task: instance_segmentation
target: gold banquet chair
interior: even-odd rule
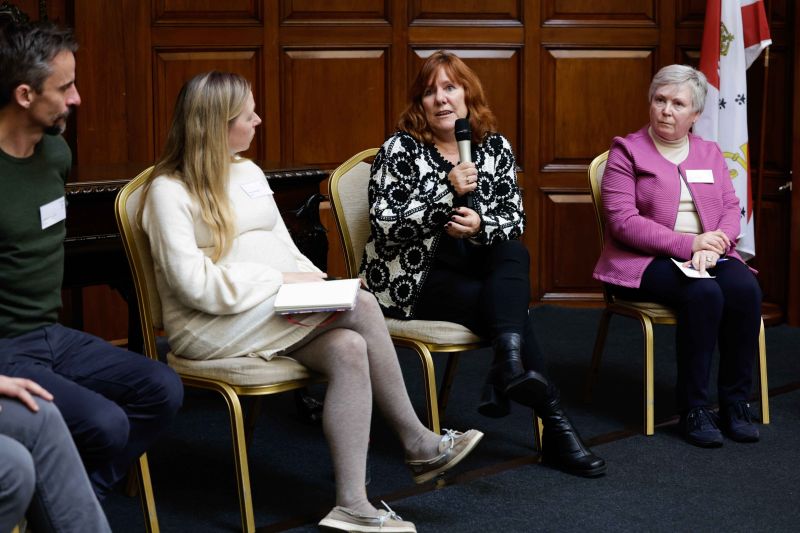
[[[239,397],[257,397],[297,389],[322,380],[320,376],[313,374],[304,366],[288,357],[276,357],[268,362],[260,358],[240,357],[219,360],[197,361],[184,358],[171,352],[166,355],[168,363],[179,375],[184,385],[217,392],[224,398],[229,412],[233,445],[235,471],[240,505],[242,529],[247,533],[255,532],[255,525],[250,484],[247,448],[248,438],[258,412],[256,404],[250,411],[246,422]],[[148,237],[137,223],[137,215],[141,201],[142,188],[151,171],[151,166],[129,182],[118,194],[115,204],[116,217],[132,273],[141,321],[145,355],[157,360],[156,335],[162,328],[161,304],[156,286]]]
[[[440,416],[444,413],[460,355],[466,351],[485,347],[489,344],[464,326],[451,322],[422,320],[404,320],[385,318],[388,330],[395,345],[409,348],[419,355],[422,366],[429,428],[436,433],[440,432]],[[345,256],[348,276],[357,278],[365,246],[370,234],[368,188],[370,173],[370,165],[367,161],[374,157],[379,149],[371,148],[358,153],[342,164],[330,175],[329,182],[330,197]],[[440,392],[437,396],[436,381],[432,353],[449,353]],[[534,444],[540,450],[540,420],[534,423]]]
[[[653,302],[631,301],[615,298],[608,287],[604,285],[605,308],[602,314],[594,347],[590,371],[586,386],[586,401],[591,399],[593,386],[598,376],[600,363],[611,317],[616,314],[636,319],[641,323],[644,339],[644,427],[646,435],[654,435],[654,324],[676,325],[677,320],[673,310],[667,306]],[[604,243],[604,233],[605,223],[602,206],[601,185],[609,152],[607,151],[594,159],[587,170],[592,199],[599,231],[601,250]],[[760,391],[761,418],[764,425],[770,423],[764,323],[762,318],[759,339],[759,356],[758,360]]]

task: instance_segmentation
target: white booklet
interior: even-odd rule
[[[672,260],[683,274],[691,278],[714,278],[715,276],[711,275],[708,270],[702,273],[692,267],[687,267],[683,266],[684,262],[671,258]]]
[[[360,283],[359,278],[326,281],[295,283],[286,283],[281,286],[277,294],[274,305],[277,314],[290,314],[352,310],[355,306]]]

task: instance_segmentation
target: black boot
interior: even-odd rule
[[[543,425],[542,446],[542,457],[544,463],[569,473],[585,477],[596,477],[602,475],[606,472],[606,464],[604,460],[591,452],[583,443],[577,431],[572,425],[560,405],[560,395],[558,389],[552,385],[548,389],[548,397],[542,406],[534,406],[535,412],[542,420]]]
[[[481,398],[478,407],[478,411],[481,415],[493,418],[501,418],[507,416],[510,412],[510,404],[508,399],[505,395],[502,388],[499,383],[499,377],[494,367],[490,371],[482,390]]]
[[[494,389],[500,391],[509,399],[526,406],[531,407],[542,404],[547,399],[547,381],[539,372],[525,370],[522,363],[520,354],[522,343],[521,335],[516,333],[504,333],[495,338],[493,342],[495,357],[489,376],[494,376]]]

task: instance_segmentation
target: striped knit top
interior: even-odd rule
[[[685,160],[677,165],[660,155],[645,127],[623,138],[617,136],[613,141],[601,186],[605,226],[604,247],[593,273],[593,278],[615,285],[638,288],[644,271],[654,257],[673,257],[680,260],[691,259],[694,235],[674,231],[680,201],[681,179],[685,182],[691,193],[701,222],[703,232],[721,229],[731,239],[732,245],[726,255],[741,260],[734,248],[736,238],[740,230],[740,208],[725,161],[717,145],[692,134],[689,135],[689,152]],[[713,183],[699,182],[695,176],[706,176],[710,172]]]

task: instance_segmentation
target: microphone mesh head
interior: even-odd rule
[[[455,135],[457,141],[468,141],[472,139],[471,130],[469,120],[466,118],[456,119],[455,126]]]

